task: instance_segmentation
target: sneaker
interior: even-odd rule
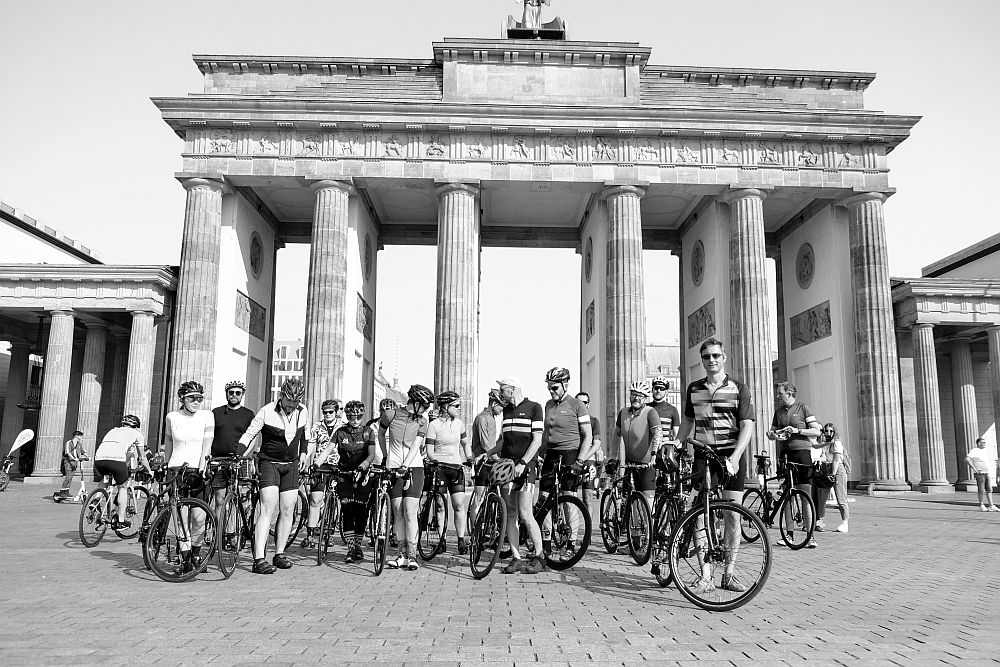
[[[386,563],[387,566],[392,569],[403,569],[408,567],[409,560],[404,554],[399,554],[395,559],[391,560]]]
[[[825,525],[823,520],[819,520],[816,522],[815,531],[818,532],[823,532],[827,529],[825,529]]]
[[[985,504],[980,504],[979,506],[979,510],[982,512],[988,512],[989,510]]]
[[[723,574],[720,588],[732,592],[741,593],[747,590],[745,586],[738,580],[734,574]]]
[[[447,553],[447,543],[445,538],[441,538],[438,547],[438,553],[443,554]]]
[[[277,570],[274,566],[266,562],[266,559],[256,559],[252,568],[252,572],[256,574],[272,574]]]
[[[780,537],[774,542],[775,546],[781,546],[791,548],[791,545],[782,537]]]
[[[344,564],[350,564],[356,562],[355,554],[353,550],[349,550],[344,557]]]
[[[691,592],[700,594],[712,592],[716,588],[713,582],[710,578],[700,578],[696,583]]]
[[[311,537],[307,535],[301,540],[300,545],[300,549],[309,549],[316,546]]]
[[[849,528],[848,523],[847,521],[843,521],[835,530],[835,532],[844,533],[848,533]]]
[[[276,554],[272,559],[272,564],[276,567],[280,569],[287,569],[291,568],[293,564],[287,556],[283,554]]]
[[[526,566],[522,569],[522,573],[527,574],[538,574],[546,569],[546,564],[543,556],[533,556],[528,561]]]
[[[818,544],[814,538],[810,538],[809,542],[806,544],[806,548],[811,549],[817,548]]]
[[[505,544],[503,548],[501,549],[500,553],[499,558],[503,559],[512,558],[513,552],[509,546],[509,545]]]
[[[466,555],[468,552],[468,547],[465,538],[458,538],[458,553],[461,555]]]
[[[521,572],[525,568],[525,563],[522,559],[514,558],[501,570],[505,574],[513,574]]]
[[[356,562],[363,561],[365,557],[364,553],[361,547],[357,546],[353,551],[354,558]]]
[[[990,505],[988,509],[991,512],[1000,512],[1000,507],[999,507],[995,505]]]
[[[420,566],[419,562],[417,558],[412,558],[407,560],[405,567],[406,570],[410,571],[414,571],[418,570]]]
[[[561,551],[560,554],[562,558],[567,560],[573,557],[576,553],[576,544],[572,541],[567,541],[567,542]]]

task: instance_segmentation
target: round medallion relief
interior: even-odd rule
[[[795,267],[797,282],[800,288],[806,289],[810,286],[814,276],[815,270],[815,255],[812,246],[808,243],[804,243],[800,248],[797,254]]]
[[[366,279],[369,279],[371,275],[372,264],[373,260],[373,252],[372,243],[370,235],[366,235],[364,247],[364,274]]]
[[[695,245],[692,253],[691,266],[691,277],[695,286],[699,286],[702,282],[704,276],[705,266],[705,252],[702,240],[698,240]]]
[[[592,237],[588,237],[585,249],[584,260],[585,278],[588,283],[591,282],[593,258],[593,248]]]
[[[251,235],[249,257],[252,274],[254,278],[259,278],[261,274],[263,266],[263,244],[260,236],[256,231]]]

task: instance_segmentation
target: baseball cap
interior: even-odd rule
[[[516,377],[509,376],[496,380],[497,384],[501,386],[511,386],[517,388],[522,388],[523,386],[522,382]]]

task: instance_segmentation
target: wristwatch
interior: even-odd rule
[[[518,465],[527,466],[527,463],[522,459],[524,458],[519,458],[516,462],[515,460],[515,465]]]

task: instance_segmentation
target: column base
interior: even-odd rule
[[[955,491],[966,492],[978,492],[978,485],[974,480],[970,481],[966,480],[964,481],[959,481],[955,483],[954,488]]]
[[[913,492],[911,485],[905,481],[891,480],[877,481],[859,483],[856,489],[871,496],[894,495]]]
[[[953,493],[954,490],[951,484],[945,481],[946,482],[922,482],[914,489],[917,491],[928,494],[934,494]]]
[[[60,483],[64,476],[56,472],[57,473],[37,473],[37,472],[23,478],[23,483],[27,484],[36,485]]]

